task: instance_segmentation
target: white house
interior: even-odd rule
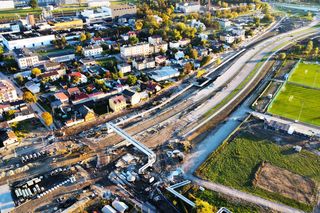
[[[179,60],[185,57],[185,55],[183,51],[178,51],[177,53],[176,51],[175,58],[177,60]]]
[[[202,30],[206,30],[206,28],[205,24],[200,21],[195,20],[197,19],[192,19],[191,24],[190,22],[190,26],[196,28],[197,29],[201,28]]]
[[[86,57],[92,57],[101,56],[102,52],[103,52],[103,48],[101,46],[97,45],[89,45],[91,46],[84,47],[82,50],[83,55]]]
[[[150,52],[150,47],[149,43],[138,43],[140,44],[132,45],[125,45],[120,48],[120,51],[121,57],[125,58],[130,57],[143,56],[150,55],[151,51]]]
[[[131,65],[126,63],[121,63],[123,64],[118,64],[117,67],[119,71],[123,73],[127,73],[131,72]]]
[[[39,64],[39,59],[38,55],[33,53],[29,50],[25,48],[23,49],[14,49],[13,51],[15,60],[17,63],[20,69],[23,69],[30,68],[38,64]]]

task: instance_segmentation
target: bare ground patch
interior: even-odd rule
[[[259,168],[255,175],[255,178],[253,182],[255,186],[271,192],[278,193],[284,196],[306,204],[315,204],[317,199],[317,193],[318,189],[316,183],[311,179],[291,172],[285,169],[280,168],[264,162]]]

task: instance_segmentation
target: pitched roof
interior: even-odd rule
[[[71,87],[73,88],[68,88],[67,91],[69,95],[72,95],[76,93],[80,93],[80,91],[78,87]]]
[[[55,98],[61,100],[61,101],[66,100],[68,100],[68,96],[64,93],[63,92],[59,92],[54,94]]]

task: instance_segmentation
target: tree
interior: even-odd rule
[[[216,64],[219,65],[222,63],[221,58],[219,58],[216,60]]]
[[[22,85],[24,81],[24,79],[22,75],[20,74],[16,76],[16,80],[19,85]]]
[[[51,126],[53,122],[53,118],[51,114],[48,112],[43,112],[41,116],[44,121],[44,122],[47,126]]]
[[[136,21],[135,24],[136,31],[137,29],[138,31],[142,29],[143,25],[142,21]]]
[[[77,47],[76,45],[76,50],[74,51],[78,54],[81,54],[82,50],[82,46],[78,45]]]
[[[33,68],[31,71],[32,75],[37,76],[41,74],[42,73],[40,69],[38,68]]]
[[[90,41],[92,38],[92,36],[90,32],[86,32],[85,34],[86,38],[85,40]]]
[[[207,56],[203,57],[203,58],[200,63],[200,66],[203,66],[209,63],[211,60],[212,59],[211,56]]]
[[[205,74],[206,70],[202,69],[203,70],[199,70],[197,73],[197,76],[195,77],[199,78],[203,76]]]
[[[121,71],[119,71],[118,74],[119,78],[123,78],[124,76],[123,72]]]
[[[128,75],[127,79],[127,83],[131,86],[135,85],[137,81],[137,77],[135,75],[129,74],[131,75]]]
[[[185,74],[189,74],[192,70],[192,64],[190,63],[186,63],[184,66],[184,70],[183,70]]]
[[[29,91],[27,91],[23,93],[23,100],[28,103],[35,103],[36,101],[36,97]]]
[[[4,50],[3,46],[0,45],[0,61],[4,60],[3,59]]]
[[[255,24],[258,28],[260,25],[260,18],[256,17],[255,16],[254,21]]]
[[[199,213],[208,213],[215,212],[217,211],[216,207],[213,206],[207,202],[202,200],[198,198],[197,198],[195,202],[196,204],[196,212]]]
[[[135,36],[131,36],[129,39],[129,43],[132,45],[134,45],[138,43],[139,41],[139,39]]]
[[[193,59],[197,59],[198,57],[198,51],[195,49],[191,49],[189,55],[189,57]]]
[[[284,60],[286,57],[286,53],[280,53],[279,55],[279,59],[282,60]]]
[[[81,33],[80,36],[79,40],[82,42],[85,42],[87,38],[85,34],[83,33]]]
[[[38,7],[38,1],[36,0],[30,0],[30,4],[29,2],[31,8],[35,9],[36,8]]]

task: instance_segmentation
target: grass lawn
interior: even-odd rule
[[[28,14],[39,14],[41,13],[41,9],[39,8],[34,9],[30,8],[32,9],[15,9],[1,10],[0,13],[0,17],[2,18],[13,17],[17,17],[17,15],[24,16],[26,16]]]
[[[219,149],[210,156],[202,166],[198,169],[197,174],[202,177],[210,180],[216,182],[252,193],[256,194],[262,197],[284,203],[284,204],[310,212],[312,210],[312,206],[298,202],[292,199],[287,198],[279,194],[266,191],[253,186],[252,182],[254,175],[262,161],[267,161],[273,165],[293,172],[300,175],[309,177],[319,183],[320,181],[320,157],[313,154],[313,153],[303,150],[299,153],[288,154],[292,149],[292,147],[277,145],[269,141],[247,133],[241,133],[229,143],[224,143]]]
[[[311,87],[316,88],[320,88],[320,65],[318,64],[313,64],[299,63],[298,65],[288,80],[291,82],[302,84]]]
[[[288,118],[294,120],[298,120],[307,123],[315,125],[320,125],[320,91],[315,89],[307,88],[301,86],[295,85],[288,83],[286,83],[282,88],[278,95],[275,98],[275,99],[269,107],[268,110],[269,113],[277,115]]]

